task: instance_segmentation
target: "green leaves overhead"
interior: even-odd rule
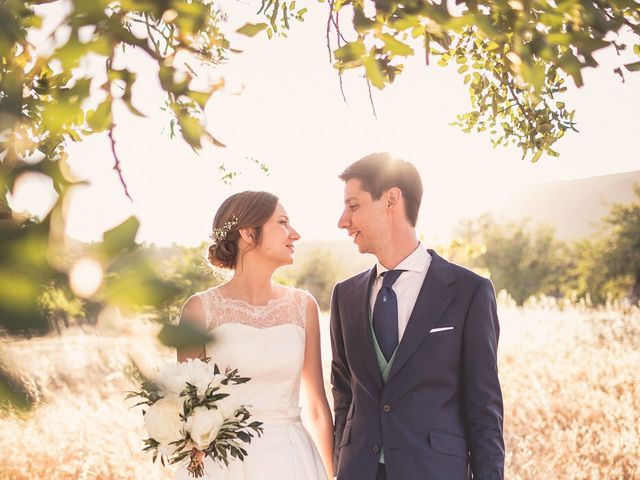
[[[376,57],[371,55],[363,58],[363,65],[364,65],[367,77],[375,87],[380,89],[384,88],[385,81],[385,77]]]
[[[262,14],[268,19],[269,25],[267,28],[267,34],[270,39],[276,31],[282,36],[286,37],[286,32],[290,27],[290,20],[293,19],[300,22],[304,20],[304,16],[307,11],[307,7],[296,9],[296,0],[287,1],[275,0],[262,0],[261,5],[257,13]]]
[[[362,65],[361,58],[367,53],[363,42],[360,40],[358,41],[350,42],[338,49],[334,52],[336,59],[341,63],[339,64],[347,68],[352,64]]]
[[[0,331],[5,330],[13,334],[42,334],[47,332],[51,326],[48,319],[39,307],[39,298],[43,284],[56,279],[64,279],[64,275],[53,267],[49,262],[49,252],[48,245],[50,224],[48,218],[39,223],[22,219],[2,219],[0,223],[0,284]]]
[[[112,99],[108,98],[100,103],[95,110],[88,110],[86,119],[88,125],[94,132],[98,132],[110,129],[113,123],[112,106]]]
[[[625,68],[629,71],[633,72],[640,71],[640,61],[631,63],[625,65]]]
[[[241,27],[236,32],[247,36],[252,37],[256,35],[267,28],[269,26],[265,23],[260,23],[256,24],[248,23]]]
[[[398,40],[392,36],[388,34],[381,34],[381,39],[383,42],[387,51],[394,55],[404,56],[408,56],[413,55],[414,51],[410,46]]]
[[[103,241],[100,245],[100,250],[106,258],[108,258],[132,249],[135,245],[135,238],[140,225],[139,220],[132,216],[113,229],[106,231],[103,235]]]
[[[624,0],[597,1],[589,3],[567,0],[561,2],[505,0],[493,0],[489,2],[456,2],[456,7],[449,10],[450,2],[418,2],[411,0],[383,0],[372,2],[345,1],[330,2],[328,27],[338,45],[334,52],[338,71],[363,67],[368,80],[380,89],[390,83],[402,70],[402,58],[418,54],[421,49],[428,65],[431,56],[439,57],[438,64],[444,67],[455,61],[457,70],[469,88],[471,111],[458,116],[454,123],[466,131],[488,132],[494,145],[516,144],[524,155],[535,162],[544,153],[553,156],[558,155],[551,147],[569,130],[575,131],[574,112],[557,106],[569,78],[579,87],[583,85],[583,69],[598,66],[593,54],[612,45],[619,51],[625,50],[628,37],[636,41],[640,35],[640,4]],[[640,62],[627,62],[614,69],[622,76],[622,66],[631,73],[640,70]],[[345,9],[353,10],[351,32],[339,18]],[[640,44],[633,47],[633,54],[640,57]]]

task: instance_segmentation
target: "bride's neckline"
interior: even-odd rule
[[[221,298],[224,302],[237,304],[256,309],[264,309],[270,307],[275,304],[279,303],[287,299],[291,296],[293,292],[293,288],[286,288],[284,294],[279,297],[269,299],[266,304],[254,304],[244,300],[235,298],[228,297],[222,294],[219,287],[214,287],[212,290],[215,294]]]

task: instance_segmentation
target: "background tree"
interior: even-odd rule
[[[579,240],[570,246],[569,265],[563,283],[563,291],[565,296],[573,300],[585,300],[588,305],[601,305],[610,300],[623,298],[628,290],[628,286],[619,278],[612,278],[608,273],[606,257],[607,241],[601,235],[596,237]]]
[[[220,284],[225,278],[224,272],[209,265],[205,255],[207,245],[203,243],[199,246],[193,247],[187,247],[174,244],[168,247],[160,247],[153,245],[147,247],[148,257],[156,266],[160,278],[171,282],[177,288],[174,296],[166,298],[160,308],[154,309],[154,314],[163,318],[176,319],[179,315],[182,306],[189,296]]]
[[[637,303],[640,298],[640,186],[635,186],[637,201],[626,204],[613,204],[609,212],[602,220],[601,228],[596,235],[575,242],[570,246],[568,255],[569,263],[563,283],[563,292],[566,297],[573,299],[584,299],[590,304],[602,305],[609,301],[626,298],[632,303]]]
[[[626,287],[626,293],[632,303],[638,302],[640,298],[640,185],[636,185],[634,189],[637,198],[636,202],[629,204],[613,204],[609,214],[604,219],[604,229],[603,233],[605,247],[603,256],[606,276],[611,281],[617,281]]]
[[[293,279],[296,286],[307,290],[315,297],[321,310],[328,311],[330,307],[331,296],[333,289],[337,282],[344,278],[344,271],[337,259],[330,250],[321,248],[315,248],[307,252],[300,265],[296,267],[292,274]]]
[[[563,275],[566,269],[566,261],[562,244],[554,237],[553,229],[547,226],[539,226],[534,229],[529,226],[527,221],[498,223],[489,215],[485,215],[474,221],[466,221],[460,230],[458,245],[470,244],[482,246],[474,249],[475,256],[468,259],[468,265],[488,271],[497,291],[505,290],[511,295],[518,305],[522,305],[529,297],[540,294],[560,296]]]

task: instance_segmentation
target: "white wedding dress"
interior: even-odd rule
[[[301,423],[299,401],[300,381],[305,352],[306,292],[291,287],[282,298],[270,301],[266,306],[255,306],[242,301],[223,297],[216,287],[198,294],[206,314],[207,329],[214,338],[206,347],[206,353],[222,370],[226,367],[237,368],[241,376],[252,378],[249,382],[236,387],[236,394],[240,395],[242,403],[250,405],[251,419],[263,422],[264,431],[261,437],[255,436],[246,448],[248,455],[243,462],[229,457],[229,467],[205,458],[205,479],[232,480],[326,480],[327,476],[320,456],[310,436]],[[173,478],[181,480],[191,479],[183,464]]]

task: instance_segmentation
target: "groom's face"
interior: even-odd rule
[[[374,200],[369,192],[362,189],[361,181],[356,178],[351,178],[345,184],[344,209],[338,223],[339,228],[346,229],[361,253],[369,253],[376,254],[378,246],[385,237],[386,221],[387,216],[384,204],[384,194],[379,200]]]

